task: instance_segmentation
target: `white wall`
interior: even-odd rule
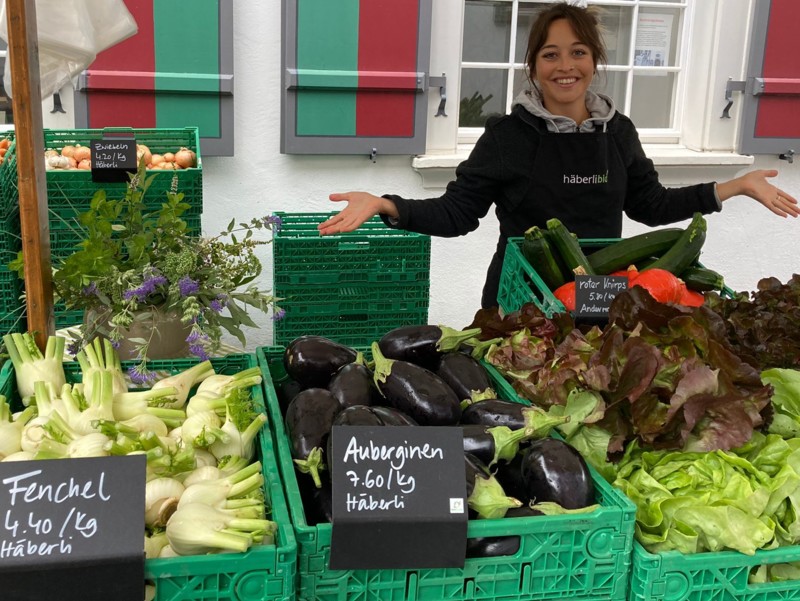
[[[374,164],[365,156],[292,156],[279,153],[281,64],[280,1],[237,0],[234,11],[235,72],[235,157],[204,159],[204,230],[209,233],[220,231],[233,215],[243,220],[277,211],[300,212],[325,212],[338,208],[326,198],[334,191],[367,190],[377,194],[391,192],[414,198],[438,195],[440,191],[423,188],[420,176],[411,168],[411,157],[379,157]],[[753,290],[760,277],[773,275],[784,281],[800,268],[796,248],[800,232],[798,220],[780,220],[750,199],[738,198],[726,201],[723,213],[710,216],[708,239],[701,261],[724,274],[733,289]],[[430,323],[461,327],[469,323],[480,304],[480,294],[486,270],[496,244],[497,224],[490,214],[477,231],[458,239],[433,239],[432,252]],[[460,37],[451,31],[449,35],[433,35],[432,74],[438,75],[458,60]],[[756,167],[781,169],[780,187],[800,198],[800,160],[792,165],[767,156],[756,158]],[[449,121],[431,119],[432,137],[437,148],[447,151],[442,132],[454,132],[458,92],[450,79]],[[271,323],[264,320],[262,330],[248,333],[248,348],[271,344]],[[686,183],[711,179],[702,167],[668,178]],[[434,32],[444,4],[452,10],[454,0],[434,3]],[[271,283],[271,253],[263,256],[265,266],[264,283]],[[45,102],[45,124],[65,128],[65,123],[51,124],[52,102]],[[638,232],[640,226],[627,222],[625,236]],[[735,0],[745,12],[749,7],[747,0]],[[714,98],[722,98],[722,89],[715,90]],[[700,68],[701,77],[710,76]]]

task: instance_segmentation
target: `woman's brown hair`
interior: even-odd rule
[[[556,20],[565,19],[573,29],[578,39],[590,48],[595,69],[599,64],[607,64],[607,57],[604,43],[602,37],[598,12],[592,8],[582,8],[570,5],[564,2],[559,2],[541,11],[531,27],[525,61],[528,71],[529,78],[532,80],[535,74],[536,56],[546,42],[550,26]]]

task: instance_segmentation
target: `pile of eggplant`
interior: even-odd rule
[[[458,330],[436,325],[417,325],[394,328],[371,346],[372,362],[367,363],[362,353],[321,336],[302,336],[289,343],[281,359],[288,378],[279,384],[277,392],[292,453],[307,520],[310,525],[332,521],[331,483],[326,459],[330,456],[330,432],[333,425],[376,426],[453,426],[463,430],[466,493],[471,518],[529,517],[543,514],[537,507],[556,506],[568,511],[589,507],[595,503],[594,486],[584,459],[570,445],[549,436],[551,429],[567,420],[542,409],[498,398],[484,366],[471,355],[471,344],[480,329]],[[519,548],[519,536],[468,539],[467,558],[514,554]]]

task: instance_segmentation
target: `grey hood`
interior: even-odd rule
[[[533,88],[521,92],[515,99],[512,106],[519,105],[535,116],[541,118],[546,122],[548,131],[558,133],[593,132],[599,130],[605,131],[606,125],[616,112],[613,99],[605,95],[596,93],[590,90],[586,91],[586,105],[591,117],[579,125],[571,118],[552,114],[543,106],[541,92],[535,83]]]

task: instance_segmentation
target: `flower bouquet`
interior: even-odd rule
[[[223,331],[230,333],[244,346],[247,342],[242,327],[258,327],[249,314],[249,308],[272,314],[272,320],[279,319],[285,314],[276,304],[277,299],[254,283],[263,268],[255,253],[258,247],[272,241],[256,239],[258,230],[269,231],[281,227],[279,218],[271,216],[253,219],[248,223],[230,222],[226,230],[213,237],[191,235],[181,214],[190,208],[176,188],[177,177],[159,210],[147,210],[143,200],[151,179],[142,167],[132,177],[123,199],[109,200],[102,189],[91,198],[90,208],[78,217],[82,238],[79,248],[63,259],[54,261],[53,284],[55,296],[63,300],[68,309],[85,311],[84,326],[74,334],[70,349],[73,354],[98,335],[106,336],[117,349],[124,343],[133,348],[130,358],[138,360],[130,375],[134,381],[144,383],[154,376],[147,366],[151,345],[160,328],[151,318],[154,310],[181,324],[184,348],[202,360],[219,351]]]

